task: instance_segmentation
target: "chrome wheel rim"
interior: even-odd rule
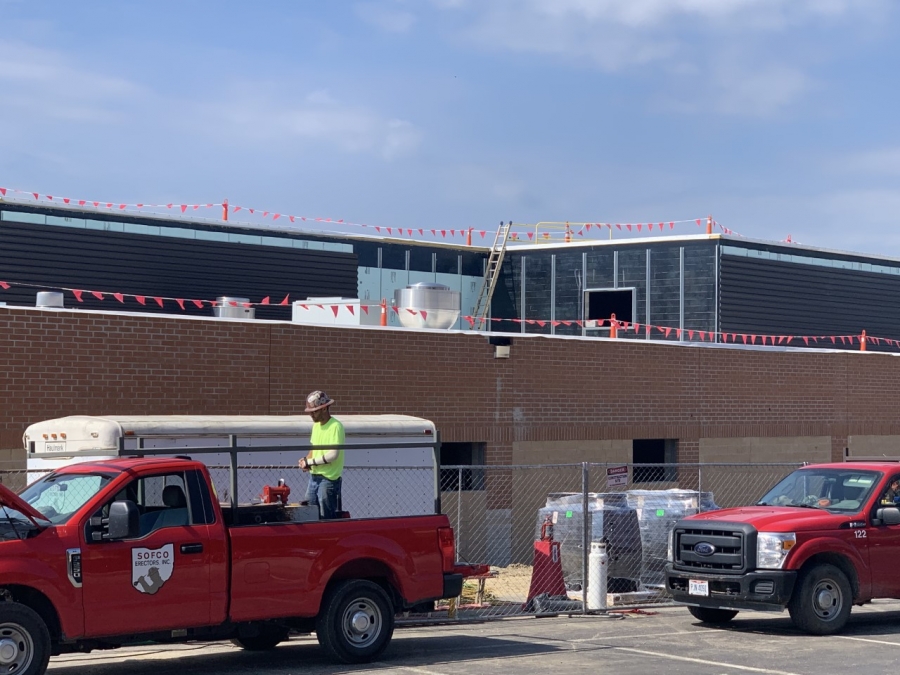
[[[19,625],[14,623],[2,623],[0,627],[0,670],[7,675],[14,675],[25,671],[30,665],[34,657],[34,646],[33,641],[29,633]]]
[[[373,644],[381,633],[383,621],[381,610],[373,600],[363,597],[354,600],[348,604],[343,614],[341,624],[345,639],[355,648],[365,648]]]
[[[839,585],[833,579],[823,579],[818,582],[815,587],[812,595],[813,605],[813,609],[817,617],[823,621],[830,621],[836,618],[842,609],[843,601],[843,595]]]

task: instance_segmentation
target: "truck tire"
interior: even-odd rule
[[[9,675],[43,675],[47,667],[51,649],[50,635],[44,620],[31,608],[15,602],[0,602],[0,672]]]
[[[281,628],[262,629],[259,634],[251,637],[238,637],[231,640],[233,644],[247,651],[267,651],[273,649],[282,642],[288,640],[289,634],[287,629]]]
[[[849,618],[852,602],[852,591],[846,575],[837,567],[825,563],[803,571],[787,607],[794,625],[803,631],[817,635],[827,635],[839,632],[846,624]]]
[[[328,594],[323,602],[322,609],[316,621],[316,632],[319,643],[329,656],[344,664],[366,663],[373,660],[385,650],[392,636],[394,627],[394,611],[392,603],[386,592],[377,584],[364,580],[349,580],[338,583]]]
[[[738,610],[728,610],[713,608],[689,606],[688,610],[695,618],[704,623],[713,624],[724,624],[732,620],[738,614]]]

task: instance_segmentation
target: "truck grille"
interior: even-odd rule
[[[702,528],[696,527],[676,527],[674,534],[675,554],[675,566],[682,569],[693,569],[724,573],[738,573],[746,570],[745,559],[747,532],[740,528],[719,527],[705,524]]]

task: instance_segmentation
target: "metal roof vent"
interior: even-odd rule
[[[454,325],[459,318],[460,310],[460,292],[451,290],[448,286],[442,284],[430,282],[420,282],[395,291],[394,298],[395,304],[399,310],[397,314],[401,324],[406,327],[447,329]]]
[[[222,318],[230,318],[255,319],[255,308],[252,306],[245,306],[250,304],[249,298],[226,296],[221,296],[217,298],[217,304],[213,309],[213,315]]]
[[[38,292],[36,295],[36,301],[35,306],[41,308],[64,308],[64,296],[63,292],[53,291],[47,292]]]

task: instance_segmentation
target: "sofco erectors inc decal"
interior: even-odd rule
[[[174,567],[174,549],[173,544],[168,544],[158,549],[136,548],[132,549],[132,577],[133,585],[140,593],[155,594],[169,580],[172,575]]]

